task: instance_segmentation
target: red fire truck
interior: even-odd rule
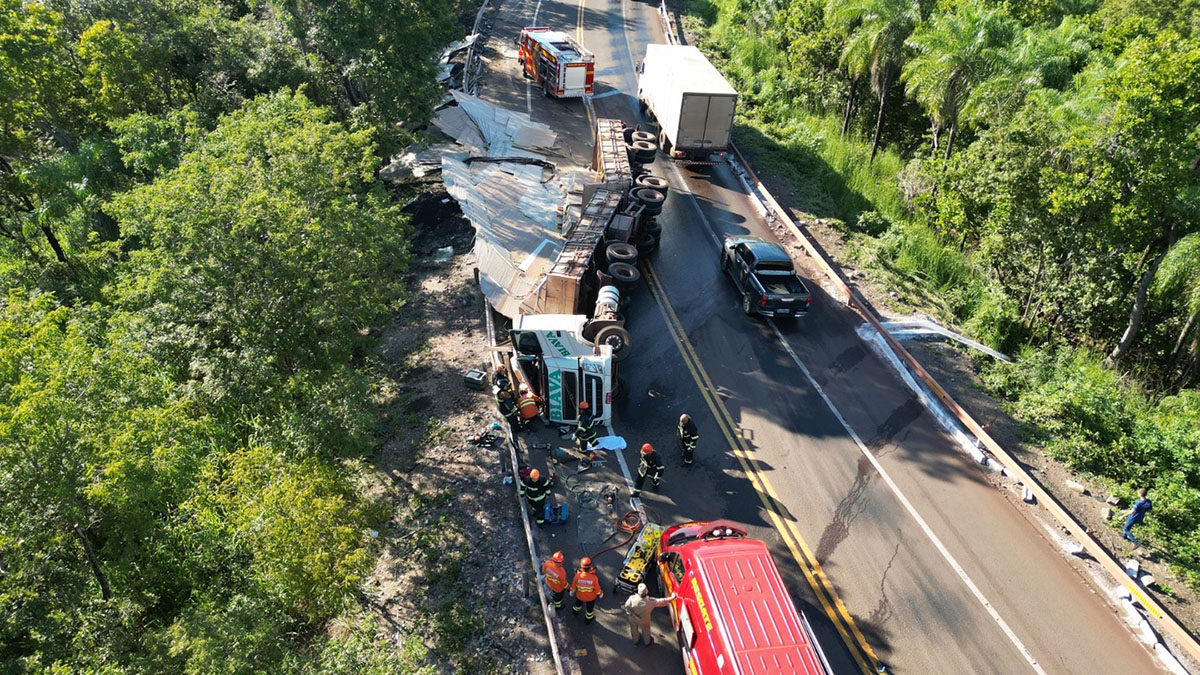
[[[745,530],[729,521],[687,522],[669,528],[661,534],[657,555],[658,575],[664,592],[678,596],[670,607],[686,670],[691,675],[829,675],[832,671],[805,617],[797,611],[764,542],[747,538]]]
[[[520,64],[526,77],[534,80],[544,91],[547,96],[558,98],[579,97],[593,93],[595,56],[564,32],[554,31],[544,27],[528,27],[523,29],[518,39]]]

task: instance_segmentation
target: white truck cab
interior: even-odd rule
[[[511,330],[512,344],[515,350],[512,366],[518,380],[530,385],[532,390],[544,399],[547,416],[551,422],[571,424],[577,422],[579,401],[587,401],[596,419],[607,425],[611,420],[615,365],[611,347],[606,344],[593,344],[582,337],[589,317],[581,315],[555,314],[519,315]]]

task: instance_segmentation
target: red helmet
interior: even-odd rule
[[[581,568],[586,569],[590,569],[592,566],[592,561],[590,557],[583,557],[580,562]]]
[[[565,559],[564,554],[560,551],[556,551],[552,556],[552,560],[557,563],[562,563]]]
[[[585,410],[589,409],[590,405],[587,401],[581,401],[577,407],[581,410]]]
[[[648,454],[652,452],[653,448],[651,444],[645,442],[641,448],[641,452],[644,454]]]
[[[536,481],[540,480],[540,471],[536,468],[531,470],[529,475],[531,480]]]

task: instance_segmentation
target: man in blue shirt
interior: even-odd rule
[[[1123,531],[1124,538],[1133,543],[1135,547],[1141,547],[1138,541],[1131,532],[1133,526],[1140,524],[1144,521],[1146,514],[1152,510],[1152,501],[1146,497],[1147,492],[1145,488],[1139,488],[1137,492],[1139,498],[1135,502],[1130,510],[1126,512],[1127,519],[1126,519]]]

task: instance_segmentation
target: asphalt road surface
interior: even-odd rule
[[[1158,671],[1157,662],[1136,642],[1104,598],[1066,561],[1043,527],[962,453],[894,373],[854,333],[861,319],[812,284],[814,309],[803,320],[774,322],[743,315],[735,292],[718,267],[718,240],[729,233],[773,237],[727,168],[674,166],[660,159],[653,172],[672,182],[663,216],[663,244],[645,269],[647,282],[635,298],[627,318],[637,351],[620,369],[632,395],[617,406],[616,431],[636,447],[647,441],[666,451],[669,462],[661,494],[644,493],[645,500],[667,523],[724,517],[747,525],[752,535],[767,541],[798,606],[809,618],[837,673],[862,672],[881,660],[895,673],[1145,673]],[[634,66],[649,42],[663,42],[655,4],[618,0],[546,1],[506,0],[499,10],[504,21],[519,26],[535,24],[581,34],[584,45],[596,53],[597,84],[593,115],[639,123]],[[564,620],[575,641],[588,647],[578,658],[585,672],[684,672],[677,651],[661,646],[642,651],[630,647],[617,600],[605,599],[600,621],[591,627]],[[591,113],[581,101],[552,101],[527,92],[514,63],[492,65],[486,96],[555,126],[577,158],[589,156]],[[691,413],[702,434],[695,468],[682,468],[677,457],[673,424],[681,412]],[[659,636],[670,635],[664,612],[659,612]],[[613,574],[615,560],[600,565],[601,573]]]

